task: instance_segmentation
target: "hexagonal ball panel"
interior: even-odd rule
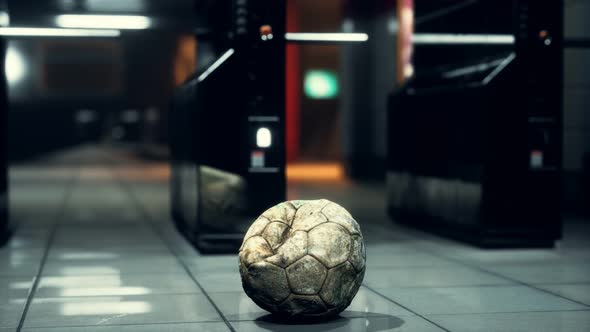
[[[343,304],[348,305],[356,293],[352,294],[351,293],[354,289],[356,285],[355,281],[357,280],[357,273],[350,263],[347,262],[329,270],[325,283],[319,294],[326,304],[333,306],[339,306]]]
[[[268,257],[273,255],[273,252],[268,243],[262,236],[254,236],[245,241],[239,255],[240,261],[247,267],[254,263],[261,261]]]
[[[322,212],[329,218],[335,216],[343,215],[352,218],[352,217],[348,211],[339,205],[333,202],[330,202],[322,208]]]
[[[265,211],[262,215],[272,221],[279,220],[290,226],[293,220],[295,215],[296,209],[292,204],[281,203],[276,205]]]
[[[262,233],[262,237],[264,237],[270,245],[273,251],[281,244],[285,241],[288,233],[289,226],[282,222],[278,221],[274,221],[268,224]]]
[[[301,217],[297,217],[293,222],[292,226],[294,230],[299,230],[308,231],[321,224],[328,222],[327,218],[323,214],[319,213],[308,215],[302,215]]]
[[[301,258],[307,254],[307,244],[308,236],[307,232],[301,231],[297,231],[291,233],[284,243],[278,247],[273,256],[266,258],[266,261],[278,266],[285,268]]]
[[[288,283],[284,269],[266,262],[259,262],[251,265],[247,268],[247,272],[245,280],[243,278],[243,285],[248,295],[252,294],[254,301],[258,303],[259,301],[265,304],[271,306],[283,301],[289,296],[291,292]]]
[[[322,213],[326,216],[329,221],[336,223],[342,226],[347,229],[350,234],[361,234],[360,227],[354,218],[342,207],[335,203],[331,202],[322,209]]]
[[[359,235],[354,235],[351,237],[352,241],[351,252],[349,260],[353,266],[357,271],[361,271],[365,268],[366,258],[366,253],[364,243],[362,237]]]
[[[308,253],[316,258],[328,268],[331,268],[340,264],[347,260],[350,254],[351,242],[351,237],[349,233],[339,225],[332,223],[326,223],[318,226],[309,232],[308,247]]]
[[[315,316],[323,314],[328,310],[320,297],[316,295],[303,295],[291,294],[289,298],[278,306],[280,314],[288,316]]]
[[[331,202],[327,201],[329,200],[322,199],[320,200],[315,200],[307,201],[297,209],[295,216],[295,219],[301,219],[313,214],[321,212],[322,208]]]
[[[286,269],[288,281],[292,292],[297,294],[308,295],[317,294],[320,290],[327,274],[327,270],[325,266],[313,257],[307,255],[291,265]]]

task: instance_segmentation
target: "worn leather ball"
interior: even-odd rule
[[[302,317],[307,318],[319,318],[333,316],[347,308],[356,294],[364,277],[366,256],[362,234],[359,225],[347,211],[336,203],[322,199],[306,201],[301,200],[284,202],[265,211],[251,226],[246,234],[239,253],[239,265],[243,287],[247,295],[260,307],[272,313],[290,318]]]

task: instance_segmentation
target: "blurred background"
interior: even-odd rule
[[[7,36],[6,71],[9,88],[10,109],[8,127],[10,161],[22,161],[64,148],[86,143],[124,144],[165,158],[168,135],[167,117],[172,91],[197,69],[197,44],[193,32],[196,25],[193,1],[161,1],[75,1],[63,0],[39,4],[26,1],[9,2],[10,26],[56,27],[55,17],[66,13],[136,15],[150,19],[150,25],[145,29],[122,30],[117,38],[78,38],[30,36]],[[399,28],[393,1],[381,1],[368,5],[351,4],[345,1],[300,1],[289,4],[288,30],[304,32],[331,32],[352,29],[368,33],[371,38],[361,47],[346,45],[309,45],[289,46],[288,61],[289,98],[288,110],[298,114],[288,125],[292,132],[288,146],[288,162],[323,162],[347,167],[347,175],[384,177],[386,153],[386,97],[399,83],[399,64],[396,39]],[[563,157],[569,191],[582,182],[573,179],[583,172],[589,139],[584,109],[587,102],[585,48],[565,48],[564,53],[564,86]],[[585,1],[567,0],[564,4],[564,31],[566,39],[587,39],[588,28],[584,18],[587,13]],[[473,18],[459,11],[451,18],[437,17],[418,23],[416,31],[452,31],[450,24],[463,27],[472,23]],[[498,33],[509,31],[510,3],[487,14],[478,24]],[[315,96],[302,84],[319,76],[332,82],[334,90],[325,96]],[[416,4],[421,12],[432,13],[456,4],[452,0],[435,4]],[[446,64],[445,58],[418,54],[417,62]],[[569,203],[581,195],[570,195]]]
[[[87,298],[88,309],[65,310],[70,297],[55,294],[55,289],[97,288],[83,296],[200,293],[219,294],[213,272],[231,292],[241,291],[232,266],[246,229],[263,210],[283,200],[329,198],[346,207],[361,222],[369,253],[376,257],[356,311],[373,310],[384,317],[355,326],[355,316],[336,328],[378,331],[400,327],[389,306],[399,305],[424,319],[430,313],[419,304],[393,300],[388,290],[409,287],[444,287],[517,284],[560,299],[542,308],[536,295],[526,293],[515,312],[577,310],[587,314],[575,319],[574,330],[588,324],[590,270],[582,264],[590,255],[590,1],[460,0],[288,0],[271,2],[248,0],[0,0],[0,28],[5,80],[0,86],[2,134],[0,192],[0,296],[0,329],[100,325],[105,316],[131,314],[131,318],[115,318],[115,324],[223,321],[218,330],[241,328],[230,322],[257,318],[238,314],[253,307],[243,298],[235,316],[228,315],[222,303],[210,297],[198,300],[218,306],[218,316],[171,317],[202,302],[168,304],[147,298],[110,311],[95,298]],[[57,286],[42,278],[122,276],[120,286],[141,284],[148,293],[128,294],[94,281],[69,280]],[[423,269],[456,263],[463,266],[441,277],[438,269],[425,271],[424,284],[410,285],[387,278],[406,266],[410,280]],[[149,279],[136,281],[137,274],[188,275],[190,287]],[[553,281],[534,279],[548,272],[561,285],[577,284],[575,291],[539,286]],[[436,329],[470,331],[460,324],[425,319]],[[514,272],[502,264],[522,265],[531,270]],[[408,326],[420,332],[425,327],[408,319]],[[465,304],[488,295],[465,296]],[[219,251],[230,252],[233,256],[205,256]],[[491,322],[481,330],[501,330]],[[60,298],[56,307],[46,298]],[[485,251],[479,247],[506,249]],[[487,307],[478,313],[495,312]]]

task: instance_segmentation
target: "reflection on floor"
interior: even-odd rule
[[[368,268],[364,284],[351,306],[337,319],[326,323],[301,326],[276,322],[246,297],[241,288],[236,256],[201,256],[175,232],[168,218],[167,168],[164,164],[140,162],[124,154],[92,149],[81,149],[32,166],[14,167],[11,173],[13,217],[21,226],[8,246],[0,250],[0,331],[72,332],[77,331],[291,331],[304,329],[310,331],[587,331],[590,326],[590,241],[588,229],[581,221],[568,223],[563,242],[558,250],[481,250],[396,226],[385,217],[382,187],[370,184],[291,184],[289,198],[329,198],[349,207],[363,228],[368,248]]]

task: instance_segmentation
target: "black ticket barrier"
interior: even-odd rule
[[[511,3],[513,41],[507,45],[484,48],[478,44],[477,52],[486,54],[456,63],[421,71],[402,88],[391,96],[389,104],[388,209],[397,221],[485,247],[552,247],[561,235],[560,197],[562,133],[562,19],[563,5],[562,1],[546,2],[521,0]],[[428,51],[436,58],[436,46],[417,46],[416,53]],[[467,54],[471,47],[463,44],[444,48],[462,47]]]
[[[221,252],[237,250],[249,225],[262,211],[284,200],[286,195],[284,129],[285,95],[285,10],[283,1],[266,0],[245,2],[247,1],[202,1],[197,3],[205,23],[197,36],[200,70],[175,92],[171,114],[172,196],[172,215],[178,229],[202,252]]]

